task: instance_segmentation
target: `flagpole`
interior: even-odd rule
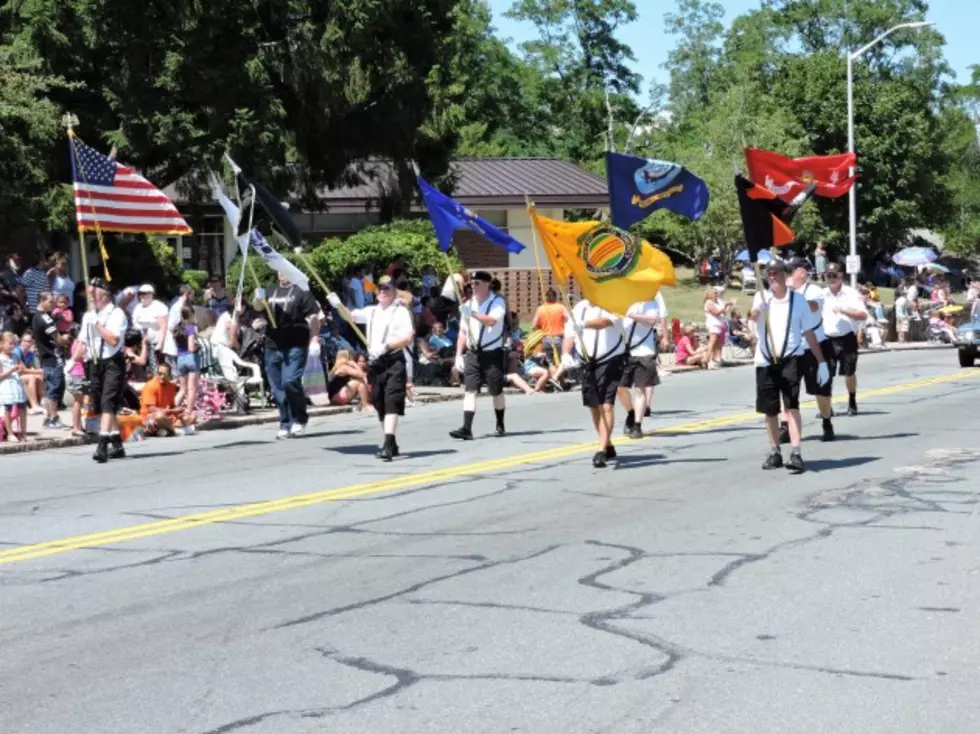
[[[244,283],[246,268],[248,265],[248,256],[251,248],[247,243],[243,255],[243,264],[241,269],[236,298],[236,306],[241,307],[242,305]],[[250,239],[254,216],[254,192],[253,198],[250,204],[249,220],[248,224],[247,235]],[[236,245],[240,236],[236,229],[235,233]],[[241,205],[240,197],[239,199],[239,205]],[[236,194],[237,192],[237,183],[236,185]]]
[[[532,220],[531,234],[532,232],[532,243],[535,257],[537,272],[541,294],[541,301],[543,305],[547,300],[542,271],[539,253],[539,245],[536,227]],[[552,350],[556,365],[559,361],[559,357],[557,347],[552,342]],[[525,201],[527,209],[530,211],[533,206],[529,195],[525,192]]]
[[[77,167],[87,189],[88,182],[83,163],[77,152],[76,143],[78,139],[73,129],[78,123],[78,118],[69,113],[63,117],[63,123],[67,126],[73,164]],[[98,221],[95,206],[91,200],[91,193],[89,193],[88,198],[95,229],[105,276],[106,280],[112,282],[107,264],[108,256],[105,246],[101,227]],[[88,276],[87,255],[84,237],[85,230],[76,212],[76,217],[80,239],[80,247],[85,275],[86,289],[88,285]]]
[[[300,247],[296,247],[294,252],[327,295],[329,295],[333,292],[319,274]],[[355,322],[352,315],[347,308],[342,305],[338,310],[341,316],[352,328],[355,333],[365,346],[369,348],[369,345],[365,336],[362,331]]]
[[[273,328],[278,328],[270,306],[267,299],[263,299],[262,302]],[[247,262],[247,265],[257,289],[261,289],[262,287],[260,280],[258,278],[253,265],[251,262]]]

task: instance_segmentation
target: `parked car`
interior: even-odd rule
[[[973,321],[959,326],[955,343],[958,353],[960,367],[972,367],[980,353],[980,321]]]

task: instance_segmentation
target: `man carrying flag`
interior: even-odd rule
[[[791,454],[785,466],[791,473],[799,474],[805,470],[801,450],[801,421],[799,407],[799,391],[803,370],[804,343],[808,345],[817,362],[816,381],[821,386],[829,382],[830,374],[820,346],[812,330],[812,314],[804,297],[787,286],[789,265],[781,260],[773,259],[768,266],[769,293],[760,289],[755,295],[749,317],[756,323],[758,338],[754,359],[756,370],[756,411],[764,416],[771,448],[762,468],[766,471],[784,467],[780,445],[779,414],[785,409],[790,437]]]
[[[473,298],[460,306],[460,327],[456,351],[456,369],[463,377],[465,391],[463,405],[463,426],[449,433],[452,438],[462,440],[473,440],[472,426],[476,407],[476,398],[485,384],[492,398],[496,419],[495,435],[501,437],[505,435],[505,399],[503,391],[506,382],[508,351],[504,348],[506,307],[505,299],[491,290],[492,275],[485,271],[477,271],[472,278]]]
[[[562,364],[571,367],[573,347],[581,359],[583,404],[590,410],[592,421],[598,436],[599,450],[593,455],[593,467],[604,468],[609,460],[615,459],[617,455],[611,437],[615,419],[614,415],[616,398],[624,373],[626,347],[622,318],[584,299],[576,303],[566,327],[563,345]]]
[[[414,340],[414,331],[410,310],[404,306],[396,296],[394,284],[389,276],[385,275],[378,280],[378,304],[351,311],[354,321],[367,325],[366,338],[368,349],[368,382],[371,387],[371,404],[375,408],[383,429],[384,439],[376,457],[387,463],[400,454],[396,436],[399,417],[404,415],[407,385],[407,371],[405,350]],[[334,292],[327,295],[331,306],[339,310],[342,306],[340,299]]]

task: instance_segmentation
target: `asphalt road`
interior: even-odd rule
[[[838,443],[805,442],[806,475],[761,472],[765,441],[760,421],[751,415],[754,379],[750,368],[667,378],[658,392],[649,439],[620,443],[618,466],[594,471],[590,429],[576,394],[511,399],[508,438],[452,444],[445,434],[459,422],[459,402],[409,410],[400,443],[406,456],[386,466],[373,459],[377,423],[356,415],[317,420],[304,438],[277,444],[266,427],[137,444],[126,461],[97,467],[86,448],[3,457],[0,467],[0,727],[2,734],[433,733],[857,733],[974,734],[980,730],[980,549],[976,494],[980,485],[980,370],[957,370],[952,350],[863,356],[861,416],[837,419]],[[493,414],[481,400],[475,432],[490,435]],[[811,436],[819,428],[809,407],[804,425]]]

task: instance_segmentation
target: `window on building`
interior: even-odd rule
[[[477,210],[475,213],[489,223],[506,232],[507,230],[507,210]]]
[[[182,264],[185,269],[200,270],[208,272],[214,275],[224,275],[224,261],[225,219],[223,215],[204,215],[198,221],[194,234],[183,238],[182,247]]]

